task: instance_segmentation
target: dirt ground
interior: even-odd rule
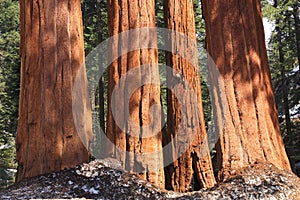
[[[97,160],[88,164],[84,164],[73,169],[68,169],[59,172],[27,179],[4,190],[0,190],[0,199],[28,199],[32,198],[39,199],[75,198],[90,199],[185,199],[205,199],[209,200],[220,199],[277,199],[300,200],[300,179],[295,175],[289,172],[279,170],[270,164],[260,164],[252,165],[236,172],[234,176],[210,189],[203,189],[199,191],[181,194],[161,189],[143,180],[139,179],[136,175],[130,174],[121,170],[118,161],[110,160]]]

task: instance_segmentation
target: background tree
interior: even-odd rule
[[[84,45],[80,1],[72,1],[65,0],[57,2],[49,1],[28,1],[22,0],[20,6],[21,14],[21,40],[20,44],[21,60],[21,85],[20,98],[18,131],[16,139],[16,144],[18,167],[17,182],[26,177],[30,177],[75,166],[76,165],[89,160],[89,154],[87,149],[91,136],[91,115],[88,101],[87,86],[84,65]],[[73,120],[72,100],[72,96],[75,101],[75,105],[81,111]],[[82,80],[80,85],[81,90],[74,92],[73,87],[74,81],[78,79]],[[81,130],[76,130],[74,119],[78,123]]]
[[[139,176],[159,186],[164,187],[164,174],[162,166],[163,160],[163,156],[161,152],[146,160],[143,155],[162,151],[162,137],[155,127],[160,127],[161,113],[155,110],[150,110],[151,106],[160,105],[160,89],[159,85],[149,84],[143,85],[142,82],[146,80],[155,80],[159,84],[158,59],[157,49],[138,49],[128,53],[119,57],[119,49],[127,49],[131,45],[138,47],[141,43],[148,44],[153,47],[157,42],[155,34],[149,31],[149,34],[141,38],[138,28],[155,27],[155,4],[154,0],[119,0],[121,1],[108,0],[108,24],[110,36],[114,36],[122,32],[129,30],[133,30],[131,35],[127,37],[115,38],[109,50],[111,56],[119,59],[114,60],[109,69],[108,92],[108,101],[107,136],[114,145],[106,148],[106,155],[114,157],[122,161],[124,168],[131,172],[140,172]],[[129,92],[134,83],[140,84],[144,86],[136,89],[134,93],[130,94]],[[112,96],[113,90],[117,87],[125,93],[116,96]],[[113,109],[115,110],[122,124],[117,124],[113,115]],[[128,77],[126,73],[132,70],[137,71],[135,77]],[[125,106],[129,106],[129,113],[126,112]],[[125,77],[126,81],[122,82],[118,80]],[[149,129],[141,129],[140,127],[149,127]],[[128,96],[130,102],[125,102]],[[149,111],[154,111],[150,117]],[[146,65],[146,67],[141,68],[142,65]]]
[[[174,83],[174,77],[179,75],[183,77],[178,83],[180,86],[174,87],[174,90],[183,90],[181,91],[173,91],[169,90],[168,95],[168,125],[167,134],[165,137],[165,143],[174,142],[172,152],[175,156],[179,158],[166,168],[166,185],[167,189],[172,189],[176,191],[183,192],[189,191],[192,184],[193,178],[197,185],[195,189],[199,189],[205,187],[212,187],[215,183],[210,154],[207,143],[207,138],[202,101],[200,82],[200,76],[198,66],[198,56],[197,47],[192,52],[193,46],[192,42],[197,43],[196,34],[194,10],[194,0],[181,1],[165,0],[165,15],[166,27],[175,32],[179,32],[184,34],[187,38],[181,38],[177,33],[171,36],[172,51],[166,53],[167,59],[167,66],[173,67],[173,74],[168,74],[167,79],[168,83]],[[183,104],[173,92],[180,94],[186,97]],[[180,152],[186,145],[190,147],[180,156]],[[195,137],[192,142],[186,139],[195,133]],[[191,90],[185,88],[185,84],[188,84]],[[173,52],[183,52],[183,55],[180,55]],[[187,58],[192,58],[193,63]],[[194,125],[189,125],[193,123],[199,123]],[[196,111],[197,116],[193,115]],[[179,136],[184,133],[183,137]],[[195,102],[194,98],[197,102],[195,106]]]
[[[201,80],[202,100],[203,105],[204,117],[206,125],[208,125],[212,120],[212,114],[211,101],[209,91],[209,87],[207,66],[206,63],[202,62],[203,60],[199,59],[199,64]],[[194,0],[194,7],[196,30],[196,37],[199,51],[198,51],[200,59],[202,57],[206,58],[206,51],[204,51],[206,48],[205,35],[205,23],[203,19],[203,15],[201,7],[201,0]]]
[[[291,170],[285,151],[283,142],[280,134],[280,130],[276,107],[272,87],[263,31],[262,19],[260,3],[258,0],[221,2],[213,0],[203,0],[203,7],[206,26],[206,39],[208,52],[211,57],[209,64],[210,78],[213,85],[211,89],[213,98],[214,114],[218,132],[220,136],[219,142],[218,157],[219,177],[222,181],[238,169],[250,164],[258,162],[269,162],[281,169]]]
[[[299,25],[299,16],[297,17],[299,10],[297,6],[297,0],[290,0],[280,1],[274,0],[276,1],[268,1],[264,3],[263,13],[270,23],[274,24],[274,26],[270,40],[268,42],[268,47],[269,61],[271,69],[272,83],[273,81],[276,102],[279,114],[279,120],[281,124],[281,129],[289,158],[293,169],[295,160],[300,159],[299,155],[300,151],[299,147],[300,143],[300,138],[298,133],[300,108],[299,104],[300,96],[300,87],[299,83],[300,79],[299,72],[299,56],[297,35],[299,35],[297,28]]]
[[[19,89],[20,62],[19,55],[19,1],[4,0],[0,2],[0,75],[0,188],[11,184],[14,180],[16,164],[15,159],[15,147],[14,138],[17,128],[18,111]]]
[[[86,0],[82,2],[83,18],[84,30],[85,50],[85,54],[87,55],[96,48],[102,42],[108,38],[108,25],[107,0],[96,0],[90,1]],[[99,80],[95,80],[95,74],[99,74],[99,68],[102,72],[105,66],[102,66],[101,57],[105,52],[99,52],[103,49],[99,49],[97,56],[99,61],[93,66],[90,65],[87,69],[87,75],[89,79],[90,87],[96,87],[94,88],[89,88],[91,105],[92,109],[92,113],[94,118],[98,118],[100,127],[104,133],[106,129],[105,124],[106,120],[105,116],[107,115],[107,90],[104,88],[107,88],[107,72],[105,71],[102,77],[99,78]],[[99,134],[98,126],[94,123],[93,125],[94,135],[93,149],[92,156],[97,158],[101,153],[101,146],[103,145],[103,141],[102,134]]]

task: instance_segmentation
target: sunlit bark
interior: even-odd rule
[[[283,141],[281,137],[276,107],[272,87],[265,43],[264,33],[260,3],[258,0],[236,0],[230,1],[202,0],[206,27],[206,35],[207,49],[211,59],[209,65],[210,77],[212,84],[212,93],[214,105],[215,124],[217,125],[217,132],[220,136],[218,153],[219,177],[222,180],[227,178],[229,174],[234,174],[236,170],[250,164],[258,162],[269,162],[281,169],[285,169],[290,170],[289,162],[284,147]]]
[[[19,181],[24,178],[72,167],[84,162],[89,161],[88,143],[92,136],[91,114],[87,91],[87,83],[84,64],[84,47],[80,0],[72,1],[68,0],[56,1],[45,1],[21,0],[21,47],[20,51],[21,57],[21,83],[18,130],[16,139],[16,143],[18,167],[17,180]],[[76,115],[76,121],[80,127],[80,137],[73,118],[72,98],[76,97],[76,105],[80,111],[80,115]],[[77,92],[72,91],[74,82],[78,77],[81,81],[81,87]]]

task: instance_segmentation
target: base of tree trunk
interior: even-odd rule
[[[161,189],[146,181],[139,178],[135,175],[120,170],[122,164],[118,161],[113,159],[105,160],[97,160],[90,163],[81,165],[74,169],[70,169],[59,172],[24,180],[17,184],[5,190],[0,190],[0,195],[1,199],[18,199],[41,198],[88,198],[97,199],[101,198],[108,199],[202,199],[206,200],[229,199],[289,199],[300,199],[300,178],[288,171],[279,170],[271,164],[256,164],[248,166],[240,170],[236,171],[235,175],[223,182],[210,189],[187,193],[182,194]]]

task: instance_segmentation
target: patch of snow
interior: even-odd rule
[[[74,184],[73,183],[73,182],[69,180],[68,183],[70,185]]]
[[[79,176],[80,175],[82,174],[80,170],[76,170],[76,172]]]
[[[185,194],[179,194],[174,192],[170,192],[166,194],[166,197],[169,199],[173,198],[177,198],[182,196]]]
[[[245,178],[245,183],[247,184],[254,185],[258,186],[262,184],[261,179],[258,177],[247,177],[249,178]]]
[[[79,186],[78,185],[74,185],[73,188],[74,189],[78,188]]]
[[[289,110],[291,115],[291,118],[299,118],[300,117],[300,113],[299,115],[298,112],[300,108],[300,101],[299,104],[295,105],[294,107]]]
[[[7,144],[0,146],[0,150],[7,149],[11,147],[11,145]]]
[[[7,196],[3,195],[2,197],[1,195],[1,198],[6,199],[10,199],[11,197],[12,196]]]
[[[4,169],[4,172],[8,175],[13,175],[18,172],[17,171],[16,169]]]
[[[99,194],[100,191],[95,189],[93,186],[89,191],[90,194]]]
[[[274,26],[271,21],[270,23],[267,19],[268,18],[263,18],[263,22],[265,35],[265,41],[267,46],[268,44],[268,43],[271,37],[272,31],[272,30]]]
[[[89,186],[85,185],[81,188],[86,192],[88,191],[88,187]]]
[[[16,173],[18,171],[15,169],[7,169],[8,171],[12,173]]]
[[[85,173],[84,176],[89,177],[93,176],[92,175],[92,173],[88,171],[88,172]]]

